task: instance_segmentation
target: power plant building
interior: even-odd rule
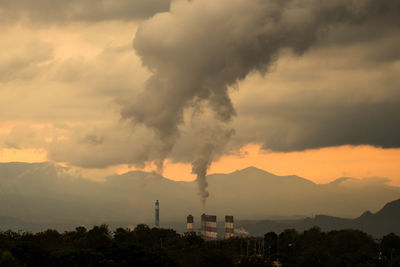
[[[194,217],[192,215],[188,215],[187,218],[187,225],[186,230],[187,228],[186,232],[188,233],[190,233],[194,232],[193,224],[194,222]]]
[[[202,214],[201,219],[201,235],[204,240],[216,240],[217,238],[217,216],[211,215]]]
[[[234,237],[234,224],[233,226],[234,221],[233,216],[225,216],[225,238],[228,239],[232,237]]]

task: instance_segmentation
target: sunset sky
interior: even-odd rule
[[[307,0],[308,5],[300,6],[270,1],[268,7],[261,1],[184,1],[150,0],[56,1],[52,0],[22,1],[5,0],[0,3],[0,162],[35,162],[50,161],[77,171],[89,179],[102,180],[109,175],[139,169],[150,171],[162,171],[164,176],[176,180],[192,180],[205,168],[211,173],[226,173],[252,166],[280,175],[298,175],[318,183],[327,183],[342,176],[360,178],[382,177],[391,180],[390,184],[400,186],[400,24],[397,14],[383,8],[375,1],[332,1],[331,5],[313,6],[314,0]],[[279,14],[279,22],[260,19]],[[329,19],[336,9],[345,11]],[[397,7],[396,1],[388,1]]]

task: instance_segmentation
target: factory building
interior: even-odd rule
[[[217,240],[217,216],[211,215],[201,214],[201,227],[199,233],[203,239],[208,241],[211,240]],[[234,225],[234,217],[227,215],[225,218],[225,238],[228,239],[235,236]],[[186,233],[195,233],[194,226],[194,217],[188,214],[186,224]]]
[[[225,216],[225,238],[228,239],[232,237],[234,237],[234,224],[233,226],[234,221],[233,216]]]
[[[216,240],[217,238],[217,217],[213,215],[210,215],[202,214],[201,219],[201,235],[204,240]]]
[[[187,218],[187,229],[186,227],[187,231],[185,232],[190,233],[194,232],[193,224],[194,222],[194,217],[192,215],[188,215]]]
[[[155,227],[159,227],[160,223],[159,225],[159,202],[160,201],[156,200],[155,205]]]

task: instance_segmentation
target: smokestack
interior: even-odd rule
[[[202,214],[201,219],[201,235],[204,240],[216,240],[217,238],[217,234],[216,225],[217,217],[213,215],[210,215]]]
[[[187,218],[187,233],[191,233],[194,232],[193,227],[194,217],[192,215],[188,215]]]
[[[156,200],[155,205],[155,227],[159,227],[159,202],[160,201]]]
[[[225,216],[225,238],[228,239],[234,236],[234,221],[233,216]]]

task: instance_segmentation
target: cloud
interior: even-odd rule
[[[50,159],[85,168],[103,168],[120,164],[131,164],[142,166],[151,160],[160,163],[166,157],[175,162],[203,163],[201,168],[193,168],[202,174],[212,161],[249,143],[262,143],[265,150],[290,151],[348,144],[368,144],[384,147],[399,147],[399,77],[399,1],[350,1],[338,0],[326,2],[310,0],[260,1],[228,0],[214,1],[175,1],[170,12],[158,14],[142,23],[134,39],[134,50],[131,43],[136,30],[135,21],[169,9],[169,1],[34,1],[7,1],[0,2],[2,40],[0,60],[0,119],[31,121],[12,134],[1,136],[1,145],[12,148],[46,148]],[[37,121],[52,125],[43,130],[28,125]],[[120,120],[120,116],[132,122],[134,127]]]
[[[61,139],[55,140],[49,144],[48,151],[48,158],[57,162],[64,162],[72,166],[76,166],[86,168],[104,168],[115,165],[124,164],[129,164],[144,167],[144,163],[155,158],[154,144],[157,144],[152,133],[142,127],[137,127],[133,132],[129,125],[114,123],[103,123],[97,124],[91,123],[90,127],[83,125],[72,127],[68,130],[68,135]]]
[[[170,12],[158,14],[142,23],[137,32],[134,42],[134,47],[144,64],[153,74],[148,81],[146,90],[125,102],[121,113],[123,118],[130,120],[135,124],[141,124],[153,130],[163,142],[161,153],[163,158],[169,157],[180,135],[179,125],[184,124],[184,113],[189,107],[206,103],[221,123],[229,123],[236,114],[230,95],[229,87],[234,87],[252,72],[267,73],[286,48],[296,55],[302,55],[315,45],[321,36],[337,25],[373,23],[383,18],[386,23],[397,22],[397,16],[393,9],[398,9],[399,5],[396,1],[383,2],[375,0],[362,2],[340,0],[324,2],[314,0],[298,1],[259,1],[231,0],[229,1],[173,1]],[[207,184],[202,182],[212,158],[203,158],[205,154],[212,155],[214,147],[204,143],[203,150],[208,152],[201,155],[201,167],[197,164],[200,159],[193,160],[193,171],[198,174],[202,195],[206,196],[204,188]],[[306,135],[298,137],[298,132],[293,131],[293,127],[301,127],[303,124],[292,124],[291,134],[297,138],[311,139],[315,137],[305,131],[301,133]],[[347,138],[331,141],[336,145],[342,142],[353,142],[354,137],[352,132],[347,132]],[[276,145],[268,139],[268,147],[275,149],[286,146],[287,137],[284,144],[278,139]],[[360,119],[357,111],[347,110],[339,118],[350,118],[348,111]],[[286,111],[272,106],[270,112],[283,112],[278,117],[285,116]],[[323,116],[322,121],[317,114],[315,120],[318,124],[334,118]],[[352,126],[352,120],[342,122],[341,128]],[[322,126],[312,123],[311,117],[311,123],[304,126],[309,128]],[[371,141],[368,136],[360,139],[361,143]],[[289,110],[289,116],[297,116],[296,110]],[[328,130],[320,134],[332,133],[332,127],[324,127]],[[295,148],[289,141],[287,150]],[[281,132],[277,132],[278,138],[282,139]],[[301,111],[297,118],[302,120]],[[301,149],[310,147],[306,144]],[[317,132],[318,128],[310,131]]]
[[[286,152],[349,144],[354,145],[368,144],[379,147],[390,148],[399,148],[400,144],[396,137],[400,132],[399,124],[400,120],[399,111],[400,95],[399,91],[400,81],[396,73],[400,70],[395,57],[386,62],[369,56],[378,54],[386,48],[380,43],[387,43],[385,38],[379,42],[359,43],[349,46],[339,45],[317,49],[309,52],[299,61],[288,55],[284,56],[278,61],[275,71],[264,78],[257,75],[253,75],[239,85],[242,91],[233,98],[239,115],[234,123],[236,131],[233,142],[237,145],[248,142],[262,143],[265,150],[269,150]]]
[[[9,132],[3,133],[0,134],[0,148],[27,149],[37,149],[42,148],[46,146],[47,142],[56,136],[56,129],[47,125],[43,125],[35,126],[27,124],[14,125]]]
[[[53,59],[53,47],[49,44],[36,39],[21,43],[10,42],[6,37],[0,45],[0,49],[8,53],[0,53],[0,83],[8,82],[18,80],[29,80],[35,77],[35,76],[43,67],[45,63]]]
[[[373,177],[369,178],[365,178],[361,179],[350,178],[345,180],[340,183],[341,186],[353,188],[356,187],[361,188],[366,187],[370,188],[385,187],[389,187],[389,185],[388,185],[391,181],[392,180],[388,178],[378,177]]]
[[[52,41],[46,41],[41,36],[48,33],[45,31],[11,27],[4,31],[4,37],[0,45],[0,49],[8,53],[0,53],[0,120],[4,121],[27,120],[52,123],[100,120],[114,120],[118,110],[116,99],[124,98],[127,93],[143,87],[144,81],[148,75],[148,71],[141,67],[140,61],[131,48],[131,35],[135,29],[127,28],[119,31],[115,30],[121,27],[121,23],[110,23],[111,25],[102,25],[89,27],[91,34],[97,36],[99,31],[106,35],[105,40],[95,46],[91,44],[91,40],[85,40],[86,34],[75,27],[69,28],[61,28]],[[69,31],[73,32],[76,38],[71,38]],[[90,54],[85,49],[95,51]]]
[[[38,0],[33,2],[28,0],[12,1],[14,0],[5,0],[0,2],[0,11],[1,17],[0,22],[5,23],[13,23],[23,21],[33,24],[44,24],[53,23],[57,24],[69,22],[94,22],[112,20],[137,20],[149,17],[159,12],[164,12],[169,10],[170,0],[86,0],[82,1],[76,0]]]

